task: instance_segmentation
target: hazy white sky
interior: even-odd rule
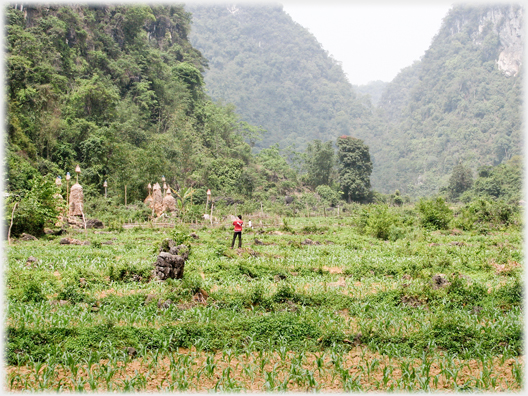
[[[350,82],[355,85],[362,85],[374,80],[391,81],[402,68],[409,66],[421,57],[429,47],[443,20],[451,6],[451,2],[415,3],[395,3],[336,2],[324,3],[320,2],[282,1],[284,11],[290,15],[293,20],[309,30],[329,53],[333,58],[340,62]]]

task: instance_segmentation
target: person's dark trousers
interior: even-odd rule
[[[238,235],[239,240],[238,247],[239,248],[241,248],[242,242],[241,236],[242,232],[234,232],[231,248],[233,248],[235,243],[235,241]]]

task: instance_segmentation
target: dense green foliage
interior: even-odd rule
[[[342,136],[337,139],[338,152],[339,182],[345,197],[350,203],[350,200],[357,201],[366,201],[370,194],[370,177],[372,170],[372,163],[370,159],[369,150],[367,146],[359,139],[348,136]]]
[[[26,7],[24,13],[12,7],[7,8],[8,55],[7,60],[9,85],[8,98],[8,189],[16,191],[21,188],[19,168],[35,169],[42,173],[66,174],[79,162],[82,170],[82,182],[88,194],[102,191],[102,180],[108,179],[111,191],[122,191],[123,185],[128,184],[129,200],[144,198],[147,183],[165,175],[170,186],[209,184],[216,189],[233,187],[241,173],[241,169],[251,162],[250,146],[243,140],[258,137],[259,130],[238,119],[233,107],[213,104],[204,93],[204,84],[201,73],[206,62],[187,40],[191,16],[180,6],[147,6],[130,6]]]
[[[311,140],[318,139],[324,141],[333,140],[339,136],[365,127],[370,113],[370,103],[367,99],[358,97],[351,88],[339,64],[333,60],[310,33],[292,20],[279,5],[227,5],[210,4],[198,5],[193,4],[188,6],[193,15],[193,26],[190,38],[193,45],[201,51],[208,60],[210,68],[205,74],[208,91],[214,100],[235,103],[239,113],[244,120],[252,124],[261,126],[267,131],[262,140],[256,144],[257,148],[268,147],[276,143],[282,148],[292,145],[302,151]]]
[[[323,143],[319,140],[314,140],[313,142],[308,144],[303,156],[303,160],[305,171],[304,181],[309,185],[314,188],[321,185],[330,185],[334,182],[336,177],[335,172],[335,154],[332,140]]]
[[[458,164],[454,167],[449,179],[449,183],[447,189],[452,199],[457,199],[460,195],[472,187],[473,181],[472,170],[468,167],[462,164]]]
[[[104,192],[103,181],[108,180],[108,195],[116,204],[125,202],[124,191],[126,185],[128,202],[143,200],[147,194],[146,186],[165,175],[168,185],[177,191],[188,186],[213,188],[216,193],[240,193],[250,197],[257,190],[274,193],[289,191],[297,187],[296,177],[287,164],[275,165],[284,160],[273,150],[256,157],[251,154],[251,146],[262,132],[257,128],[240,120],[233,106],[223,106],[213,103],[206,94],[202,73],[207,62],[189,43],[190,15],[182,6],[80,6],[58,6],[30,5],[26,7],[10,6],[6,9],[8,97],[7,146],[7,190],[10,194],[6,216],[10,215],[15,203],[27,196],[17,209],[17,218],[22,218],[30,206],[30,193],[43,174],[49,182],[80,165],[82,171],[80,179],[86,199],[95,200]],[[27,231],[41,232],[42,221],[35,218],[38,230],[28,226]],[[17,233],[22,230],[15,224],[12,232]]]

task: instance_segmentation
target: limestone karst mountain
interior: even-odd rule
[[[442,27],[422,59],[404,70],[388,85],[379,105],[384,115],[383,124],[384,132],[379,143],[365,138],[370,143],[375,162],[375,170],[373,174],[373,186],[384,186],[390,191],[397,189],[416,195],[425,195],[433,193],[446,184],[452,169],[459,162],[467,163],[473,170],[485,165],[497,165],[508,160],[513,156],[522,154],[522,106],[524,22],[524,9],[518,5],[503,5],[483,6],[455,6],[444,19]]]
[[[193,14],[193,22],[190,37],[191,42],[208,60],[210,69],[205,72],[205,79],[209,94],[216,100],[234,104],[244,120],[254,125],[261,125],[266,131],[262,140],[255,143],[257,148],[269,147],[277,142],[282,149],[292,144],[296,149],[304,149],[307,143],[314,139],[333,140],[339,136],[364,128],[370,116],[370,101],[355,94],[339,63],[330,57],[313,35],[294,21],[285,13],[280,5],[253,5],[189,4],[188,8]]]
[[[278,5],[256,6],[214,5],[188,6],[193,15],[191,41],[209,61],[209,69],[204,75],[210,94],[215,100],[234,103],[243,118],[266,129],[268,133],[256,147],[267,147],[278,142],[283,148],[293,143],[299,150],[312,139],[331,140],[344,133],[363,139],[370,148],[373,164],[372,185],[375,190],[388,193],[398,189],[403,193],[416,196],[433,194],[446,184],[452,169],[459,162],[467,163],[474,171],[482,165],[496,165],[521,152],[522,54],[524,35],[523,7],[516,5],[455,5],[445,18],[441,28],[423,57],[405,69],[391,82],[385,85],[377,108],[346,82],[338,62],[329,58],[313,36],[293,21]]]

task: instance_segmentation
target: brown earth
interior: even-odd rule
[[[133,359],[125,366],[122,361],[113,367],[116,371],[111,380],[115,390],[121,390],[125,382],[135,378],[144,378],[144,390],[148,392],[160,391],[185,377],[189,383],[188,391],[201,392],[215,389],[215,385],[225,384],[226,378],[224,374],[230,369],[230,381],[236,381],[239,388],[252,392],[262,392],[266,390],[266,382],[272,374],[276,384],[286,380],[288,391],[306,391],[343,392],[343,384],[340,373],[335,369],[328,353],[307,354],[301,365],[300,375],[287,377],[295,367],[295,355],[289,351],[281,358],[278,353],[265,353],[261,356],[254,352],[231,357],[224,351],[220,351],[213,355],[195,350],[179,349],[179,351],[163,356],[156,363],[151,357]],[[342,356],[343,366],[352,378],[356,378],[365,390],[378,391],[389,390],[391,385],[397,387],[406,364],[419,372],[422,362],[418,359],[392,359],[367,350],[365,347],[358,346]],[[491,371],[490,378],[497,382],[493,386],[490,380],[482,388],[489,391],[520,391],[519,385],[516,381],[513,372],[516,363],[515,359],[507,359],[502,363],[500,357],[496,357],[486,369]],[[8,365],[6,387],[8,391],[22,391],[25,383],[32,389],[38,389],[35,374],[29,366],[16,367]],[[476,360],[462,361],[455,360],[454,365],[459,371],[456,383],[461,386],[467,383],[474,387],[479,379],[484,377],[482,363]],[[430,390],[454,391],[453,379],[445,376],[441,370],[440,357],[430,365],[429,376]],[[72,373],[64,368],[57,368],[50,382],[50,390],[56,390],[60,382],[66,392],[72,383]],[[96,391],[107,391],[106,384],[102,377],[103,372],[108,368],[108,360],[102,360],[90,370],[91,376],[96,379]],[[88,378],[87,368],[81,364],[77,380]],[[524,371],[524,356],[517,359],[522,374]],[[213,372],[207,372],[208,360],[216,365]],[[307,379],[310,374],[315,380],[312,387]],[[183,359],[189,359],[189,365],[182,364]],[[89,392],[90,386],[85,382],[84,389]],[[40,381],[44,371],[41,369],[39,377]],[[384,377],[384,371],[390,375]],[[317,363],[318,357],[320,365],[320,370]],[[171,367],[171,356],[174,360]],[[415,382],[416,390],[420,390]]]

